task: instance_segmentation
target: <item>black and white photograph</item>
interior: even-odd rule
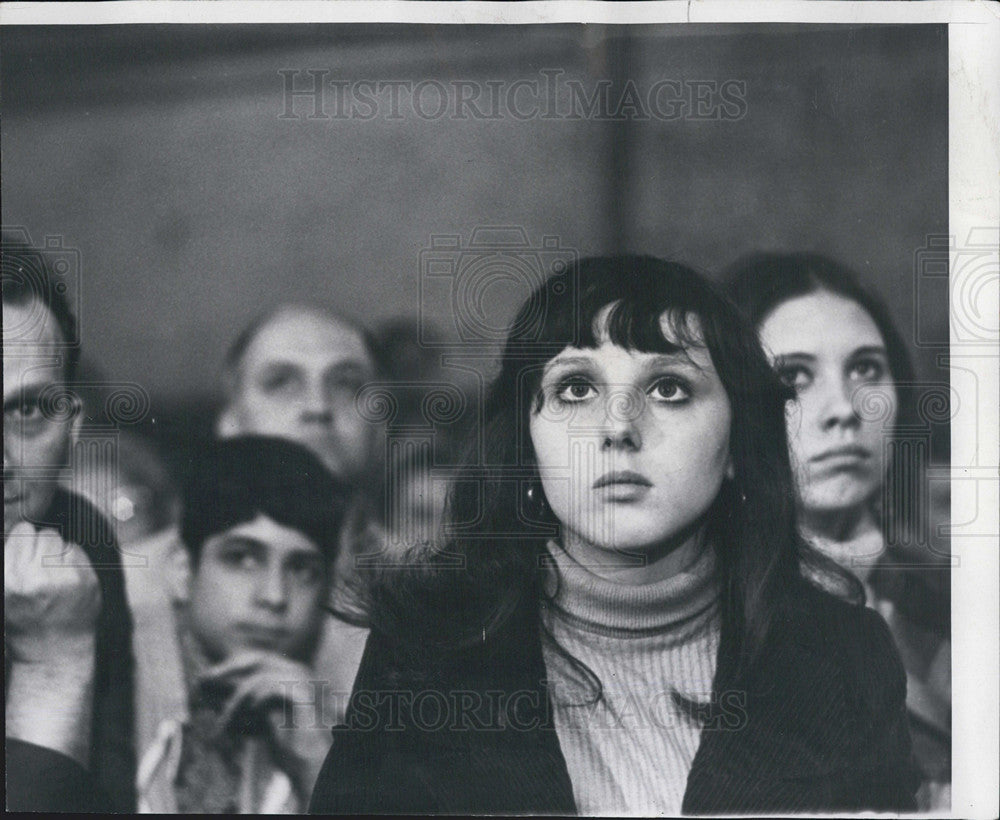
[[[905,814],[989,818],[998,812],[998,364],[1000,360],[1000,15],[991,3],[750,3],[170,2],[1,5],[5,725],[6,809],[18,812],[672,816]]]

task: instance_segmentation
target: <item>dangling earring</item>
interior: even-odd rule
[[[547,517],[551,512],[543,492],[540,482],[533,481],[527,485],[525,492],[525,508],[527,512],[537,519],[541,519]]]
[[[738,484],[733,477],[730,481],[733,501],[728,507],[728,512],[727,516],[731,519],[734,515],[737,508],[746,503],[747,499],[744,491]]]

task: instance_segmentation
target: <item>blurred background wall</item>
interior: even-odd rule
[[[302,300],[329,304],[374,325],[397,316],[418,315],[422,252],[436,235],[458,235],[467,243],[477,226],[519,226],[534,247],[547,236],[581,254],[626,250],[668,255],[713,273],[753,249],[819,250],[847,261],[886,297],[906,338],[919,326],[934,338],[947,340],[947,299],[916,299],[914,256],[930,235],[947,233],[947,34],[944,26],[663,26],[625,29],[594,26],[469,27],[297,26],[8,28],[3,31],[3,223],[26,228],[37,245],[52,234],[80,251],[82,332],[85,355],[106,379],[138,382],[151,394],[148,430],[168,445],[201,435],[216,389],[224,348],[251,317],[275,301]],[[311,100],[285,97],[288,70],[299,89],[309,84],[311,68],[328,81],[437,81],[451,91],[456,80],[505,88],[560,71],[557,106],[570,110],[573,80],[590,95],[607,81],[614,102],[631,79],[642,94],[660,80],[744,84],[737,117],[516,117],[489,119],[417,116],[408,104],[395,119],[382,98],[372,119],[310,119]],[[484,298],[490,326],[501,326],[525,292],[515,281],[497,281]],[[918,350],[918,369],[924,379],[948,381],[931,348]],[[442,296],[424,308],[435,323],[447,325],[453,308]],[[335,110],[333,87],[324,92],[327,113]],[[433,87],[427,87],[425,111],[436,109]],[[935,451],[947,452],[947,435],[935,436]]]

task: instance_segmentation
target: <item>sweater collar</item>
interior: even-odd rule
[[[555,542],[550,541],[547,546],[551,561],[546,587],[550,600],[546,606],[555,615],[589,631],[636,635],[657,633],[677,628],[714,610],[719,594],[714,551],[709,547],[702,549],[687,566],[671,577],[645,585],[629,585],[603,579],[576,561]]]

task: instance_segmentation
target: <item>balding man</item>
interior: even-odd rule
[[[366,330],[343,318],[310,306],[284,305],[259,317],[240,335],[227,354],[225,365],[226,404],[218,419],[217,431],[221,438],[241,434],[273,435],[294,440],[312,449],[334,474],[360,488],[369,488],[379,476],[373,474],[378,428],[360,417],[354,399],[360,388],[378,377],[380,364],[374,340]]]

